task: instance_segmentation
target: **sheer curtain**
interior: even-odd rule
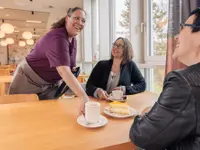
[[[179,32],[180,27],[180,23],[185,22],[189,15],[191,11],[200,6],[200,0],[169,0],[169,13],[168,32],[167,48],[166,57],[166,63],[165,74],[166,74],[173,70],[180,69],[186,67],[186,66],[178,61],[173,59],[172,56],[176,44],[174,38]]]

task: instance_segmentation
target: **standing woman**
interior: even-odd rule
[[[71,71],[76,65],[76,57],[77,43],[75,38],[83,29],[85,24],[86,12],[82,8],[77,7],[68,9],[66,17],[62,18],[57,22],[53,24],[51,30],[38,41],[35,46],[25,60],[20,63],[15,73],[11,84],[9,90],[9,94],[27,94],[31,93],[33,94],[37,94],[40,100],[53,99],[56,91],[58,87],[58,84],[61,79],[66,82],[66,83],[70,88],[77,96],[81,97],[82,102],[81,103],[80,113],[84,111],[84,105],[89,99],[87,95],[84,91],[79,83],[72,73]]]

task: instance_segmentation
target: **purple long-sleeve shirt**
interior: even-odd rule
[[[35,46],[32,50],[30,54],[26,57],[27,61],[30,66],[41,78],[50,83],[54,83],[60,80],[61,78],[56,69],[56,67],[61,66],[68,66],[72,68],[76,66],[76,55],[77,43],[75,38],[73,38],[71,42],[69,41],[68,36],[66,29],[67,28],[62,28],[52,29],[37,42]]]

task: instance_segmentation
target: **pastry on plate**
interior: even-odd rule
[[[132,112],[130,112],[130,108],[128,104],[116,101],[109,103],[109,111],[112,113],[116,113],[122,115],[128,115]]]

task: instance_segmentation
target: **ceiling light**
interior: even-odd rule
[[[27,45],[33,45],[34,44],[34,40],[32,39],[28,39],[30,40],[26,40]]]
[[[0,43],[1,46],[7,46],[7,42],[4,40],[3,39]]]
[[[26,20],[26,22],[31,23],[42,23],[42,21],[34,20]]]
[[[7,45],[8,44],[13,44],[14,42],[13,38],[6,38]]]
[[[21,47],[23,47],[27,44],[23,41],[19,41],[19,46]]]
[[[32,37],[32,33],[30,32],[23,32],[22,37],[25,39],[31,39]]]
[[[11,24],[7,23],[3,23],[0,28],[1,28],[1,32],[2,31],[5,33],[10,34],[14,32],[14,28]]]
[[[0,31],[0,38],[1,38],[5,37],[5,33],[2,31]]]

